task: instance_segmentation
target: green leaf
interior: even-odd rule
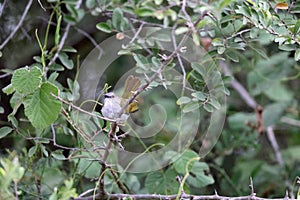
[[[38,89],[39,86],[42,79],[42,73],[40,69],[36,67],[34,67],[30,69],[28,67],[24,67],[19,69],[14,72],[11,82],[12,82],[12,86],[19,92],[25,94],[33,93],[34,91]]]
[[[112,31],[111,27],[106,23],[105,22],[101,22],[97,24],[96,27],[97,29],[103,32],[107,33],[111,33]]]
[[[288,105],[289,104],[285,102],[281,102],[279,103],[274,103],[269,105],[265,107],[262,116],[263,116],[264,126],[266,127],[274,125],[279,121],[283,114],[285,110]]]
[[[246,113],[238,112],[228,117],[228,119],[229,127],[234,130],[238,130],[249,129],[249,127],[244,124],[246,123],[251,123],[255,124],[257,119],[256,118],[255,114],[251,113]]]
[[[219,6],[219,10],[221,10],[225,7],[232,3],[233,2],[237,0],[224,0],[222,1],[221,2]]]
[[[175,34],[178,35],[185,33],[189,31],[189,28],[187,27],[180,27],[175,30]]]
[[[205,101],[207,97],[206,96],[203,92],[199,91],[193,93],[190,95],[194,97],[198,100],[201,101]]]
[[[5,137],[6,136],[11,132],[12,132],[13,129],[11,127],[5,126],[1,128],[0,129],[0,139]]]
[[[300,60],[300,49],[297,49],[295,53],[294,58],[297,62],[298,61]]]
[[[121,20],[122,22],[123,17],[123,13],[121,9],[119,8],[115,8],[117,9],[114,9],[112,17],[112,24],[115,29],[120,30]]]
[[[70,59],[69,58],[67,54],[62,52],[61,52],[58,57],[59,59],[66,68],[70,70],[73,69],[74,65],[73,61]]]
[[[199,157],[198,154],[191,150],[188,150],[186,151],[180,156],[178,160],[176,160],[174,164],[175,168],[178,173],[185,174],[186,172],[186,168],[187,164],[190,160],[194,158]],[[188,168],[190,172],[191,168],[192,170],[193,162],[197,162],[196,161],[194,161],[190,163],[189,164]]]
[[[51,156],[58,160],[66,160],[65,156],[63,154],[63,150],[57,150],[53,152],[52,151]]]
[[[158,32],[156,33],[155,33],[152,35],[151,36],[152,39],[165,42],[170,42],[171,40],[171,38],[169,34],[168,33]]]
[[[186,113],[197,110],[200,106],[201,105],[197,102],[191,102],[187,104],[183,107],[183,113]]]
[[[298,32],[300,27],[300,19],[298,19],[294,27],[293,34],[296,35],[297,35]]]
[[[239,62],[239,56],[236,51],[232,50],[227,50],[225,53],[225,54],[228,58],[234,62]]]
[[[203,65],[199,63],[193,62],[191,65],[191,67],[203,77],[205,77],[207,73],[207,68]]]
[[[187,183],[188,183],[194,187],[199,188],[201,188],[214,183],[214,180],[212,176],[211,175],[207,175],[205,171],[208,170],[209,170],[209,168],[207,164],[203,162],[195,162],[190,172],[190,174],[187,179]]]
[[[219,102],[216,98],[210,98],[208,102],[208,104],[212,105],[215,109],[220,109],[221,108],[221,104]]]
[[[0,114],[3,114],[4,113],[4,109],[1,105],[0,107]]]
[[[153,10],[149,8],[142,7],[142,8],[135,9],[135,11],[134,11],[136,15],[138,15],[140,17],[149,17],[154,15],[154,10]]]
[[[55,34],[55,45],[57,46],[59,44],[60,38],[60,29],[61,25],[62,15],[60,15],[57,20],[57,22]]]
[[[77,53],[77,50],[74,48],[70,46],[64,46],[62,49],[63,53],[64,52]]]
[[[180,105],[189,103],[191,100],[189,97],[183,96],[179,98],[176,102],[177,105]]]
[[[277,101],[288,101],[292,99],[293,97],[293,93],[284,85],[281,82],[277,81],[272,83],[270,87],[266,90],[263,92],[271,99]]]
[[[37,150],[37,145],[35,145],[31,147],[28,152],[28,156],[31,157],[34,155]]]
[[[203,104],[205,105],[203,106],[206,111],[209,112],[213,112],[214,110],[213,106],[209,104],[205,103],[207,104]]]
[[[196,46],[200,46],[200,41],[198,33],[193,33],[192,36],[193,42],[194,42]]]
[[[177,173],[171,168],[170,168],[165,172],[159,171],[153,172],[148,174],[145,181],[145,186],[149,193],[163,194],[172,193],[176,193],[178,189],[179,185],[179,184],[176,180]]]
[[[8,85],[2,89],[3,92],[8,95],[12,94],[15,90],[15,88],[11,85],[13,84],[10,84]]]
[[[39,129],[43,129],[47,127],[56,120],[61,109],[61,102],[51,95],[51,93],[52,93],[57,96],[58,96],[58,91],[57,87],[49,83],[44,83],[35,93],[27,97],[26,98],[24,102],[25,110],[25,114],[28,118],[34,127],[38,128]]]

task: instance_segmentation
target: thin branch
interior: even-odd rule
[[[182,61],[181,57],[179,53],[176,54],[178,61],[179,65],[180,65],[183,77],[182,84],[183,91],[186,87],[186,73],[185,68]],[[176,49],[177,47],[177,45],[176,41],[175,32],[174,34],[176,26],[174,26],[172,30],[172,36],[173,48]]]
[[[249,187],[251,191],[251,196],[254,197],[256,196],[256,192],[255,194],[254,189],[252,177],[250,177],[250,183]]]
[[[2,14],[7,2],[7,0],[4,0],[4,1],[0,7],[0,16],[1,18]]]
[[[277,141],[275,137],[274,131],[272,126],[268,126],[267,129],[267,135],[268,139],[270,142],[275,154],[277,162],[278,162],[279,166],[283,167],[284,163],[282,157]]]
[[[51,93],[51,95],[63,103],[68,105],[73,108],[83,113],[90,115],[90,116],[95,117],[108,121],[115,122],[114,120],[107,118],[101,116],[91,112],[85,110],[65,100],[60,97],[55,95],[56,94]]]
[[[11,33],[6,39],[0,46],[0,50],[2,50],[6,44],[10,41],[19,29],[23,23],[25,19],[32,4],[33,0],[29,0],[27,4],[19,22]]]
[[[271,199],[258,197],[251,195],[246,196],[234,197],[221,196],[216,193],[213,195],[198,195],[182,194],[180,197],[181,200],[188,200],[192,199],[195,200],[204,200],[208,199],[217,200],[225,200],[223,199],[230,200],[279,200],[288,199],[288,197],[282,198],[277,198]],[[113,200],[126,198],[139,200],[142,199],[150,199],[169,200],[175,200],[177,196],[178,195],[170,195],[150,194],[107,194],[107,199]],[[101,199],[99,195],[100,194],[95,195],[86,197],[79,197],[73,199],[75,200],[88,200]]]
[[[14,180],[14,188],[15,196],[15,200],[19,200],[18,193],[18,181],[16,180]]]
[[[44,6],[42,4],[40,0],[38,0],[38,2],[41,8],[46,12],[46,10]]]
[[[257,106],[257,104],[256,102],[250,95],[243,85],[239,83],[236,79],[233,78],[233,79],[230,84],[239,94],[243,100],[244,100],[247,105],[255,110]],[[229,76],[233,76],[230,70],[225,62],[221,61],[219,63],[225,75]]]
[[[77,27],[74,27],[75,29],[76,30],[81,34],[83,35],[90,40],[91,43],[99,50],[99,54],[98,58],[100,58],[102,56],[103,52],[102,48],[98,45],[98,43],[93,39],[94,38],[90,36],[90,34],[83,30]]]
[[[72,24],[68,23],[65,29],[65,31],[60,41],[56,52],[52,59],[50,61],[48,65],[49,66],[53,64],[56,60],[58,58],[59,54],[61,51],[65,43],[69,33],[71,26],[71,25]],[[75,9],[79,9],[82,3],[82,0],[78,0],[76,4]]]
[[[284,116],[282,117],[281,117],[280,121],[287,124],[291,125],[296,126],[299,128],[300,128],[300,121],[295,119]]]

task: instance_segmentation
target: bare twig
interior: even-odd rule
[[[45,11],[46,11],[45,7],[43,6],[40,0],[38,0],[38,2],[41,8]]]
[[[249,187],[251,191],[251,196],[252,198],[256,196],[256,192],[255,194],[254,189],[252,177],[250,177],[250,183]]]
[[[19,22],[14,29],[6,39],[0,46],[0,50],[2,50],[6,44],[10,41],[19,29],[23,23],[25,19],[32,4],[33,0],[29,0],[27,4]]]
[[[279,148],[277,141],[275,137],[273,128],[272,126],[268,126],[267,129],[267,135],[268,139],[270,142],[275,154],[277,162],[278,162],[279,166],[283,167],[284,163],[282,159],[282,156],[280,151]]]
[[[98,44],[93,38],[93,37],[90,36],[90,34],[83,30],[77,27],[74,27],[75,29],[76,30],[81,34],[83,35],[90,40],[91,43],[99,50],[99,54],[98,58],[99,58],[101,57],[103,52],[102,48]]]
[[[19,200],[18,195],[18,181],[16,180],[14,180],[14,188],[15,196],[15,200]]]
[[[287,124],[299,127],[300,129],[300,121],[295,119],[284,116],[282,117],[281,117],[280,121]]]
[[[236,79],[233,79],[230,84],[239,94],[243,100],[244,100],[247,105],[255,110],[257,106],[257,104],[256,102],[250,95],[243,85],[239,83]],[[233,76],[230,70],[225,62],[221,61],[219,63],[225,75],[234,77]]]
[[[182,87],[184,91],[186,87],[186,73],[185,68],[182,61],[181,57],[179,53],[176,53],[176,54],[178,61],[179,64],[181,68],[183,78],[182,83]],[[172,36],[173,48],[176,49],[177,49],[177,45],[176,41],[175,32],[176,26],[174,26],[172,30]]]
[[[4,0],[4,1],[0,7],[0,16],[1,18],[2,14],[7,2],[7,0]]]
[[[114,122],[115,122],[114,120],[107,118],[101,116],[91,112],[85,110],[65,100],[60,97],[55,95],[56,94],[51,93],[51,95],[63,103],[68,105],[73,108],[81,112],[89,115],[93,117],[95,117],[109,121]]]

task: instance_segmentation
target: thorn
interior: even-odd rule
[[[216,189],[214,191],[216,197],[218,197],[219,196]]]
[[[284,199],[287,199],[288,200],[289,198],[288,190],[286,190],[286,193]]]

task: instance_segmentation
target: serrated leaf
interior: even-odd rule
[[[13,129],[12,128],[8,126],[3,126],[5,127],[0,128],[0,139],[5,137],[6,136],[11,132],[12,132]]]
[[[25,114],[28,118],[34,127],[38,128],[39,129],[43,129],[47,127],[56,120],[61,109],[61,102],[51,95],[51,93],[52,93],[57,96],[58,95],[58,91],[57,87],[49,83],[44,83],[35,93],[27,97],[26,98],[24,102],[25,110]]]
[[[111,27],[106,23],[105,22],[101,22],[97,24],[96,27],[97,29],[103,32],[107,33],[111,33],[112,31]]]
[[[70,70],[73,69],[74,65],[73,61],[70,59],[69,58],[67,54],[62,52],[61,52],[58,57],[59,59],[66,68]]]
[[[42,79],[42,73],[40,69],[36,67],[34,67],[30,69],[28,67],[24,67],[19,69],[14,72],[11,82],[12,82],[12,86],[19,92],[25,94],[33,93],[34,91],[38,89],[39,86]]]

